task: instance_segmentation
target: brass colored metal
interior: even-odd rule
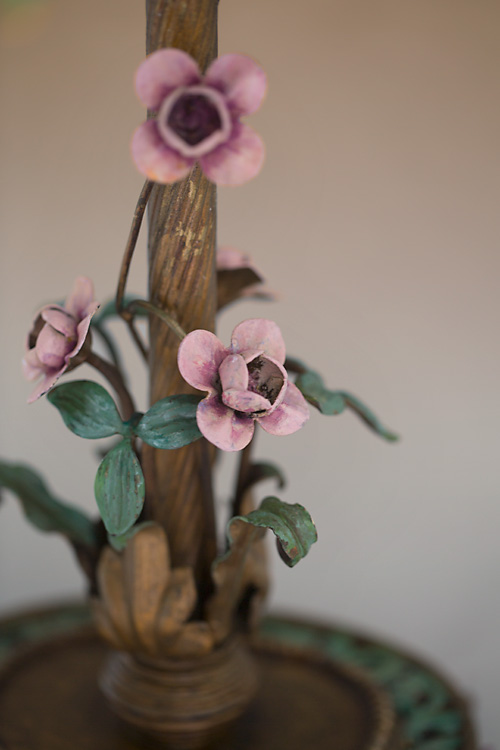
[[[20,653],[0,670],[0,747],[20,750],[152,750],[156,748],[222,750],[317,750],[395,750],[400,747],[394,713],[387,698],[357,670],[342,666],[311,652],[269,643],[255,646],[260,682],[255,699],[242,716],[210,739],[204,733],[203,706],[196,711],[196,720],[180,712],[174,717],[174,729],[186,721],[188,732],[176,736],[175,731],[166,744],[121,722],[99,695],[96,678],[107,655],[107,649],[90,628],[40,643]],[[127,655],[114,656],[104,684],[105,691],[113,680],[118,680],[119,686],[113,685],[113,701],[119,700],[118,713],[123,709],[130,724],[130,697],[124,676],[128,669],[135,669],[143,680],[139,710],[134,713],[134,722],[140,727],[140,712],[144,709],[145,730],[153,730],[159,697],[169,680],[166,673],[154,667],[149,675],[147,665],[127,662]],[[179,691],[192,695],[192,703],[212,700],[219,687],[217,680],[210,682],[207,670],[202,668],[203,684],[182,663],[185,677]],[[224,691],[217,698],[228,721],[236,719],[232,708],[238,699]],[[240,671],[232,674],[231,686],[238,692]],[[246,669],[245,663],[238,659],[233,666]]]
[[[101,677],[101,688],[115,713],[131,725],[136,727],[149,737],[154,737],[163,742],[171,750],[202,750],[212,744],[214,740],[224,734],[227,729],[246,709],[257,689],[257,676],[254,660],[240,640],[233,638],[217,649],[204,656],[188,660],[152,660],[118,652],[111,655]]]
[[[123,552],[118,552],[107,546],[102,553],[97,568],[98,595],[92,598],[91,605],[97,629],[106,641],[120,651],[129,651],[138,657],[183,659],[201,657],[210,652],[214,646],[214,636],[206,621],[189,621],[197,604],[197,593],[192,568],[170,568],[168,544],[164,530],[159,525],[149,525],[137,532],[129,541]]]
[[[149,203],[149,272],[150,300],[155,306],[169,311],[186,332],[199,328],[214,330],[216,297],[215,270],[216,189],[195,166],[187,179],[170,186],[155,185]],[[209,568],[216,554],[212,509],[204,491],[199,444],[174,451],[159,451],[144,445],[143,464],[147,490],[147,506],[149,517],[162,525],[167,531],[173,566],[193,566],[196,578],[209,588]],[[175,47],[185,51],[195,58],[203,71],[217,55],[217,0],[147,0],[147,53],[162,47]],[[171,394],[191,391],[178,373],[177,362],[178,338],[160,321],[150,317],[150,386],[152,403]]]

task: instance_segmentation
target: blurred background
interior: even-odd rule
[[[222,314],[218,333],[226,341],[234,325],[246,317],[272,317],[281,326],[289,351],[323,373],[330,387],[347,389],[363,398],[403,440],[389,445],[373,434],[352,414],[326,418],[314,412],[306,429],[284,439],[259,434],[256,456],[282,465],[290,483],[281,498],[306,505],[316,520],[320,539],[297,569],[288,570],[274,554],[272,609],[355,626],[410,648],[442,668],[472,701],[482,742],[500,745],[497,717],[500,688],[499,395],[499,260],[500,5],[497,0],[307,0],[232,0],[220,4],[220,52],[247,52],[261,62],[271,79],[267,102],[251,123],[265,138],[268,158],[261,175],[243,188],[219,190],[219,240],[249,252],[281,299],[278,304],[244,302]],[[31,386],[23,381],[20,368],[26,333],[39,304],[64,298],[77,274],[94,278],[98,300],[113,295],[120,261],[142,179],[129,158],[129,137],[145,116],[131,86],[135,68],[144,55],[144,3],[131,0],[8,0],[3,0],[0,37],[1,95],[1,456],[27,462],[43,472],[56,494],[94,513],[93,485],[98,444],[80,440],[65,429],[56,410],[43,400],[26,406]],[[25,521],[15,500],[7,495],[0,508],[0,613],[83,595],[84,582],[68,547],[58,537],[37,532]],[[141,408],[147,405],[146,379],[140,359],[130,345],[127,357]],[[146,292],[145,239],[143,235],[134,262],[129,290]],[[218,486],[221,515],[225,512],[235,457],[228,456]],[[124,345],[128,339],[117,321],[113,329]],[[95,377],[83,367],[75,377]]]

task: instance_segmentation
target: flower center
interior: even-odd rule
[[[272,404],[276,401],[283,387],[284,381],[283,374],[278,366],[264,357],[259,356],[247,365],[249,376],[248,390],[259,394],[268,400]]]
[[[221,128],[222,124],[218,109],[212,101],[202,94],[198,93],[185,93],[178,98],[167,117],[167,125],[186,143],[190,146],[194,146],[200,143]]]

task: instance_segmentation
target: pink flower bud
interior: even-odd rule
[[[27,339],[27,352],[23,360],[23,372],[28,381],[41,379],[27,402],[31,403],[49,391],[62,374],[72,365],[76,364],[75,358],[82,353],[92,318],[99,306],[94,300],[93,284],[89,278],[78,277],[63,307],[56,305],[44,306],[37,316]]]

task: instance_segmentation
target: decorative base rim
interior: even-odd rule
[[[214,750],[280,749],[331,748],[333,735],[339,728],[333,699],[324,704],[313,719],[304,719],[302,702],[309,702],[309,714],[322,702],[314,692],[321,682],[331,688],[324,671],[333,665],[337,675],[346,666],[352,682],[361,667],[372,691],[396,710],[400,740],[414,750],[428,750],[429,743],[458,750],[473,750],[477,747],[467,705],[451,684],[427,664],[390,645],[349,630],[284,617],[265,619],[255,649],[265,655],[264,664],[275,661],[264,675],[264,692],[238,724],[240,733],[213,745]],[[97,641],[89,623],[87,607],[72,605],[40,610],[0,621],[0,746],[31,750],[90,750],[97,746],[103,750],[133,750],[156,747],[155,741],[144,744],[102,705],[96,685],[96,675],[105,656],[105,647]],[[50,721],[43,703],[54,695],[54,685],[68,701],[65,705],[57,706],[53,726],[58,726],[51,736]],[[398,748],[399,740],[395,737],[374,745],[374,733],[349,745],[350,749],[374,747]],[[92,689],[91,709],[86,713],[76,703],[82,680]],[[281,744],[280,722],[297,727],[288,738],[288,744]],[[275,689],[290,694],[290,700],[279,706],[271,695]],[[301,734],[305,724],[313,726],[315,721],[319,727],[317,736]],[[384,710],[373,709],[378,729],[383,724]],[[268,726],[261,737],[256,721],[259,713]],[[293,653],[294,672],[282,657],[284,652]],[[29,681],[32,670],[38,670],[38,687]],[[53,671],[56,654],[65,668]],[[91,739],[88,732],[98,731],[104,736]],[[294,685],[302,694],[294,704]],[[300,671],[300,659],[312,666]],[[342,750],[343,745],[335,741],[336,750]],[[387,737],[387,725],[381,736]],[[78,665],[74,660],[79,653]]]

